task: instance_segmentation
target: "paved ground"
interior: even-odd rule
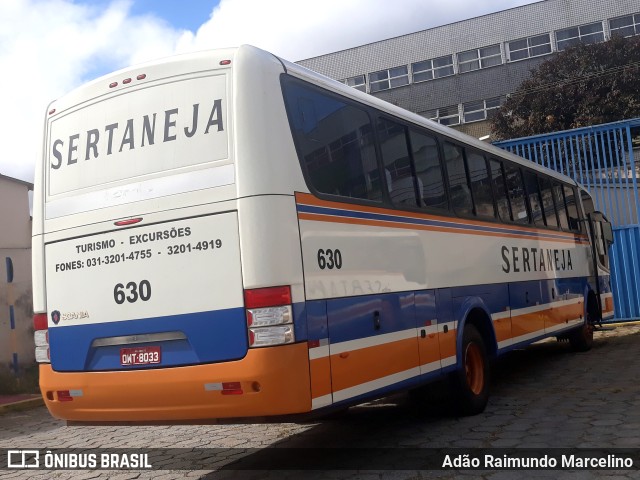
[[[318,453],[314,450],[290,450],[294,448],[340,447],[361,448],[362,458],[375,464],[381,455],[393,448],[410,447],[411,455],[420,455],[420,448],[606,448],[640,448],[640,325],[627,325],[610,332],[597,332],[594,348],[589,353],[572,353],[566,344],[549,341],[513,353],[495,365],[492,396],[487,409],[483,414],[467,418],[456,418],[448,414],[446,402],[416,404],[404,396],[354,408],[340,416],[312,424],[228,425],[152,427],[67,427],[60,421],[51,418],[43,406],[26,411],[8,412],[0,416],[0,448],[83,448],[87,447],[168,448],[215,448],[215,465],[223,465],[233,458],[244,457],[244,461],[258,460],[264,462],[264,451],[255,450],[270,446],[292,448],[282,451],[294,461],[301,455]],[[213,470],[133,471],[0,471],[0,477],[21,479],[160,478],[274,478],[365,479],[480,478],[494,480],[517,478],[640,478],[640,471],[615,471],[609,470],[562,472],[556,471],[425,471],[413,469],[415,462],[400,459],[398,465],[405,470],[248,471]],[[174,455],[182,453],[174,451],[166,454],[167,463],[175,465]],[[276,462],[275,453],[271,450],[266,454]]]

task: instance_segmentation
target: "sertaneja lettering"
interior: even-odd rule
[[[178,108],[169,109],[163,112],[146,114],[137,119],[133,118],[127,120],[123,123],[118,122],[105,125],[102,129],[93,128],[81,133],[75,133],[64,139],[56,139],[52,145],[51,169],[57,170],[63,167],[65,157],[67,166],[78,164],[78,159],[82,158],[86,161],[122,152],[150,146],[159,143],[164,143],[177,140],[179,136],[189,139],[201,131],[204,136],[212,131],[220,132],[224,130],[222,106],[222,99],[216,99],[201,122],[199,118],[201,110],[200,104],[194,104],[188,117],[191,123],[181,130],[177,126],[177,119],[182,115]],[[157,120],[162,123],[158,127],[159,134],[156,135]]]
[[[573,270],[573,265],[570,249],[550,249],[519,247],[509,247],[505,245],[501,247],[502,267],[502,272],[507,273],[561,271],[566,271]]]

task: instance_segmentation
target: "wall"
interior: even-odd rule
[[[32,316],[31,241],[31,220],[29,210],[28,191],[32,189],[32,185],[25,182],[0,175],[0,341],[0,365],[13,367],[17,364],[23,366],[34,362],[34,354]],[[8,268],[7,258],[9,257],[13,272],[13,279]]]

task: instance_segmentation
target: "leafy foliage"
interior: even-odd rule
[[[521,137],[617,121],[640,116],[640,37],[621,38],[615,37],[608,41],[591,45],[579,44],[555,55],[531,71],[531,77],[523,82],[501,107],[493,118],[491,126],[493,137],[498,140]]]

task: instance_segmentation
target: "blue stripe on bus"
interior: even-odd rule
[[[304,213],[323,215],[345,218],[355,218],[369,220],[375,220],[395,223],[415,225],[423,225],[427,226],[486,232],[502,234],[514,234],[536,238],[556,239],[567,240],[572,238],[565,235],[557,235],[552,233],[533,231],[522,229],[507,228],[490,225],[477,225],[461,222],[419,218],[401,215],[397,216],[387,214],[366,212],[342,209],[306,205],[298,203],[297,208],[299,212]]]
[[[94,339],[178,331],[185,334],[187,340],[176,340],[151,343],[162,347],[162,363],[151,367],[164,367],[235,360],[245,357],[248,346],[245,312],[243,308],[230,309],[142,319],[73,326],[61,326],[49,329],[52,368],[57,371],[78,371],[109,370],[140,367],[122,367],[120,363],[120,348],[144,346],[147,344],[132,344],[109,347],[91,347]]]
[[[311,340],[328,339],[330,344],[334,344],[422,327],[427,319],[440,324],[448,322],[464,320],[465,302],[476,298],[489,315],[546,305],[552,307],[554,303],[577,298],[583,299],[587,289],[588,279],[576,277],[565,279],[553,279],[459,287],[409,292],[376,294],[350,297],[332,298],[307,302],[308,335]],[[380,313],[380,329],[376,331],[373,315],[376,310]],[[450,308],[443,304],[442,295],[447,292],[445,303],[450,302]]]

